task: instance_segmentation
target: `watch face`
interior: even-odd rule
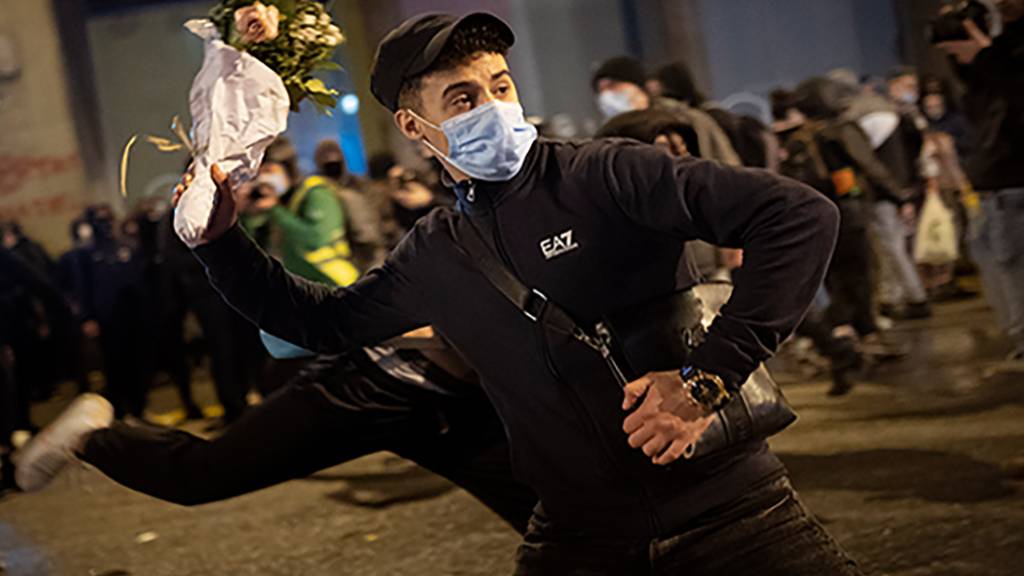
[[[695,398],[702,403],[709,403],[715,386],[714,382],[712,380],[705,378],[701,378],[694,381],[693,391]]]
[[[694,380],[691,388],[694,399],[700,403],[709,406],[715,406],[721,401],[724,394],[724,390],[716,380],[707,376],[703,376]]]

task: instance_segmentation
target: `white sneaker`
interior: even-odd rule
[[[74,400],[59,417],[31,440],[25,449],[15,455],[15,479],[19,487],[26,492],[33,492],[41,489],[50,483],[66,465],[75,459],[75,452],[83,447],[88,434],[96,430],[109,427],[114,417],[113,407],[107,400],[97,394],[86,393]]]

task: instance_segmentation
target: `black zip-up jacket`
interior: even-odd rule
[[[963,102],[971,136],[972,153],[965,163],[965,171],[975,189],[985,191],[1024,187],[1024,82],[1024,18],[1006,25],[1002,34],[993,40],[993,44],[980,52],[972,64],[956,68],[967,89]]]
[[[348,288],[328,288],[295,278],[267,256],[236,227],[221,238],[196,250],[216,288],[242,313],[270,333],[311,350],[331,352],[372,344],[428,324],[454,344],[477,372],[508,433],[516,475],[539,493],[545,513],[556,524],[591,534],[647,538],[671,533],[693,518],[739,496],[753,484],[782,471],[781,465],[760,440],[694,461],[681,461],[667,467],[653,465],[641,451],[629,447],[623,428],[622,393],[599,354],[576,341],[543,330],[506,301],[456,245],[452,232],[475,224],[505,262],[527,285],[538,288],[587,327],[607,313],[672,293],[677,287],[676,272],[684,241],[699,238],[720,246],[744,248],[746,265],[736,273],[734,294],[692,361],[737,386],[795,328],[819,285],[832,252],[838,225],[838,211],[827,198],[802,184],[758,170],[728,168],[709,161],[674,158],[654,147],[618,139],[571,143],[541,140],[533,146],[521,171],[510,182],[462,184],[456,188],[463,210],[438,209],[420,222],[381,266]]]

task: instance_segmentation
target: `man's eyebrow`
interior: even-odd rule
[[[462,81],[460,82],[454,83],[446,87],[442,93],[442,98],[446,97],[452,92],[460,89],[473,87],[474,83],[470,81]],[[494,73],[491,77],[491,81],[496,81],[503,77],[507,77],[511,78],[511,73],[507,68]]]
[[[442,94],[442,98],[447,97],[449,93],[465,88],[469,88],[473,86],[473,83],[469,81],[462,81],[450,85],[445,88]]]

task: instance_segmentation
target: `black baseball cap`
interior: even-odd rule
[[[516,41],[513,32],[505,22],[490,13],[478,12],[459,18],[450,14],[434,13],[415,16],[407,20],[387,34],[380,43],[371,70],[371,93],[390,111],[397,111],[399,94],[404,81],[414,77],[428,69],[438,58],[453,32],[463,27],[486,26],[497,31],[510,46]]]

